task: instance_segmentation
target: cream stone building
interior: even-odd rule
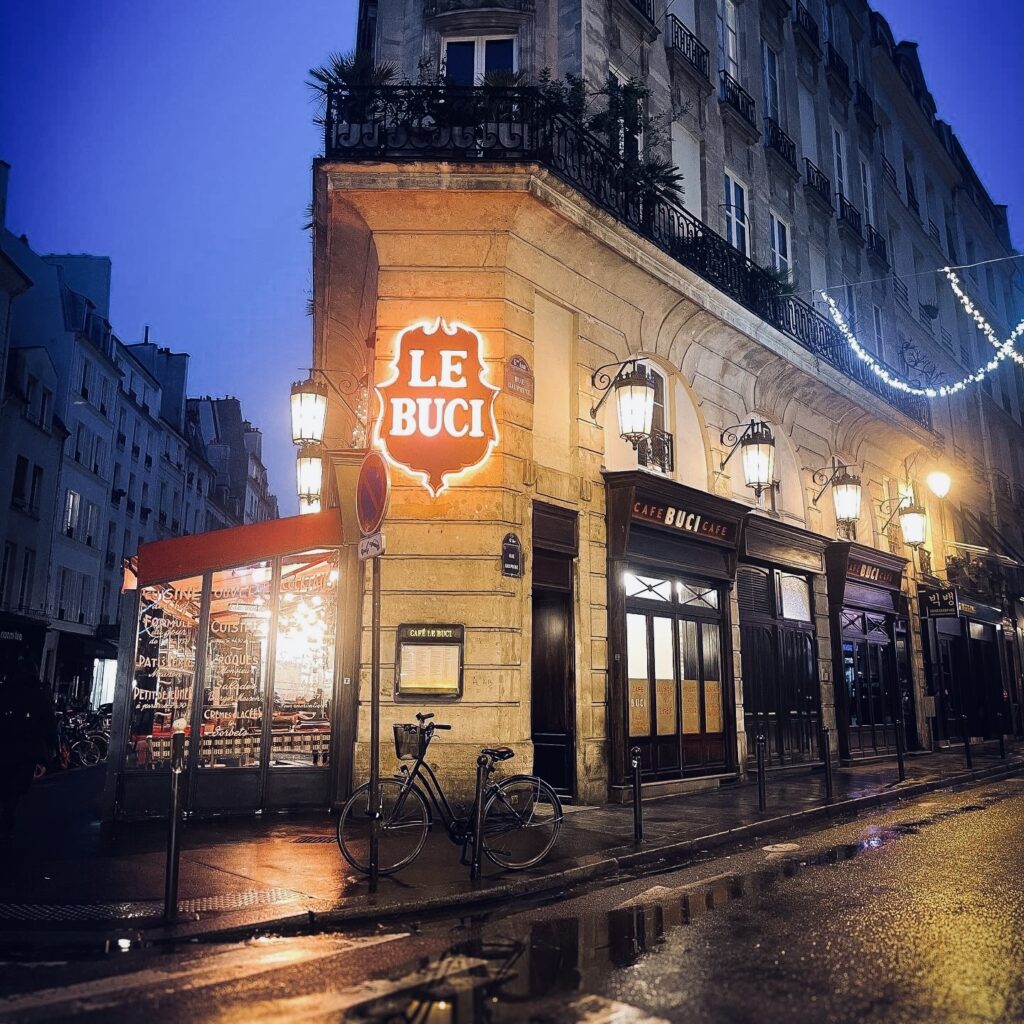
[[[466,793],[478,747],[499,741],[516,749],[516,770],[535,769],[566,797],[587,803],[626,797],[630,751],[639,747],[645,784],[653,794],[722,783],[746,772],[761,733],[770,766],[800,765],[822,757],[822,727],[842,760],[895,756],[901,724],[912,749],[1021,731],[1020,594],[1023,378],[1009,358],[988,379],[947,398],[910,395],[886,383],[856,356],[815,295],[827,288],[878,365],[920,387],[955,381],[990,359],[990,346],[936,269],[994,259],[959,273],[965,289],[1004,340],[1022,308],[1003,209],[991,202],[949,127],[937,119],[912,43],[895,43],[883,19],[858,1],[820,5],[692,0],[660,22],[644,0],[586,4],[363,1],[358,44],[375,61],[395,60],[412,80],[422,57],[447,70],[448,84],[340,85],[328,97],[325,156],[314,164],[314,366],[333,385],[325,444],[333,470],[325,505],[351,503],[351,470],[370,446],[392,455],[392,491],[382,569],[382,731],[424,709],[455,726],[430,752],[445,782]],[[389,383],[410,384],[406,331],[441,319],[479,333],[483,376],[465,366],[469,386],[494,387],[497,442],[434,495],[416,455],[395,459],[396,431],[384,413]],[[486,72],[547,68],[601,82],[608,73],[645,82],[651,106],[669,113],[671,158],[685,172],[682,202],[641,193],[622,177],[620,154],[540,102],[529,87],[474,86]],[[337,800],[366,776],[370,700],[369,578],[345,537],[335,765]],[[623,439],[613,379],[642,366],[656,397],[651,428],[636,446]],[[461,637],[457,679],[417,680],[405,641],[427,627]],[[752,490],[746,440],[772,439],[772,479]],[[859,519],[837,522],[836,487],[860,479]],[[908,547],[899,526],[909,505],[924,512],[924,534]],[[502,572],[510,533],[521,545],[522,575]],[[925,484],[936,470],[953,479],[944,499]]]

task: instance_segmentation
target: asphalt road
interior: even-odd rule
[[[135,947],[98,956],[61,953],[0,963],[0,1021],[219,1022],[226,1024],[302,1021],[605,1021],[786,1022],[975,1022],[1024,1021],[1024,780],[1014,779],[960,792],[946,792],[783,843],[642,878],[625,880],[564,899],[479,916],[406,922],[354,933],[261,938],[245,943],[158,950]]]

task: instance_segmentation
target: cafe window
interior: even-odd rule
[[[215,572],[212,578],[200,736],[199,763],[201,767],[259,767],[271,610],[271,567],[269,562],[258,562],[251,565]]]
[[[190,719],[194,687],[196,652],[202,589],[202,577],[193,577],[147,587],[141,589],[133,686],[130,696],[126,767],[130,769],[168,768],[170,764],[171,740],[174,721]],[[189,731],[186,727],[186,746],[189,741]]]
[[[625,594],[627,598],[637,598],[662,602],[671,602],[671,582],[664,579],[654,578],[625,573]]]
[[[282,561],[276,637],[270,762],[273,767],[313,767],[329,763],[339,574],[337,552],[323,551],[285,557]]]

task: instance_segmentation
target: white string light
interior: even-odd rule
[[[950,396],[963,390],[970,384],[980,382],[991,372],[997,368],[1000,362],[1012,354],[1020,356],[1013,347],[1014,340],[1024,329],[1024,322],[1018,325],[1005,342],[994,341],[997,349],[992,359],[982,367],[952,384],[935,387],[920,387],[909,383],[903,379],[892,374],[861,346],[851,330],[837,304],[824,290],[819,293],[828,306],[832,318],[840,332],[856,355],[882,380],[890,386],[907,394],[929,398]]]
[[[947,266],[943,270],[953,291],[960,301],[966,313],[973,318],[978,327],[998,350],[1008,345],[1012,347],[1008,354],[1020,365],[1024,365],[1024,356],[1011,346],[1024,331],[1024,320],[1020,321],[1014,328],[1006,342],[1001,342],[985,317],[974,305],[961,287],[959,280],[952,268]]]

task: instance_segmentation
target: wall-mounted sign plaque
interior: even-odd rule
[[[505,368],[504,388],[506,392],[532,403],[535,396],[535,385],[533,373],[526,359],[519,355],[513,355],[509,360]]]
[[[522,544],[516,533],[507,533],[503,539],[502,544],[502,576],[518,578],[523,576]]]
[[[958,617],[960,613],[958,594],[956,588],[942,588],[938,589],[921,591],[925,616],[934,618],[945,617]]]
[[[398,334],[391,378],[376,388],[381,408],[375,428],[377,442],[393,463],[419,478],[434,497],[444,490],[454,476],[486,461],[499,438],[493,407],[499,389],[488,382],[483,357],[483,340],[476,330],[460,323],[449,324],[440,317],[436,321],[415,323]]]
[[[398,627],[397,642],[395,696],[413,698],[458,699],[462,694],[464,637],[464,626],[460,624],[403,624]]]
[[[848,578],[856,580],[863,580],[894,589],[900,589],[902,577],[900,573],[882,566],[873,565],[851,558],[848,563],[847,574]]]
[[[668,506],[636,499],[633,505],[632,513],[633,518],[653,523],[674,530],[720,541],[736,541],[736,529],[734,523],[716,520],[707,515],[672,506]]]

